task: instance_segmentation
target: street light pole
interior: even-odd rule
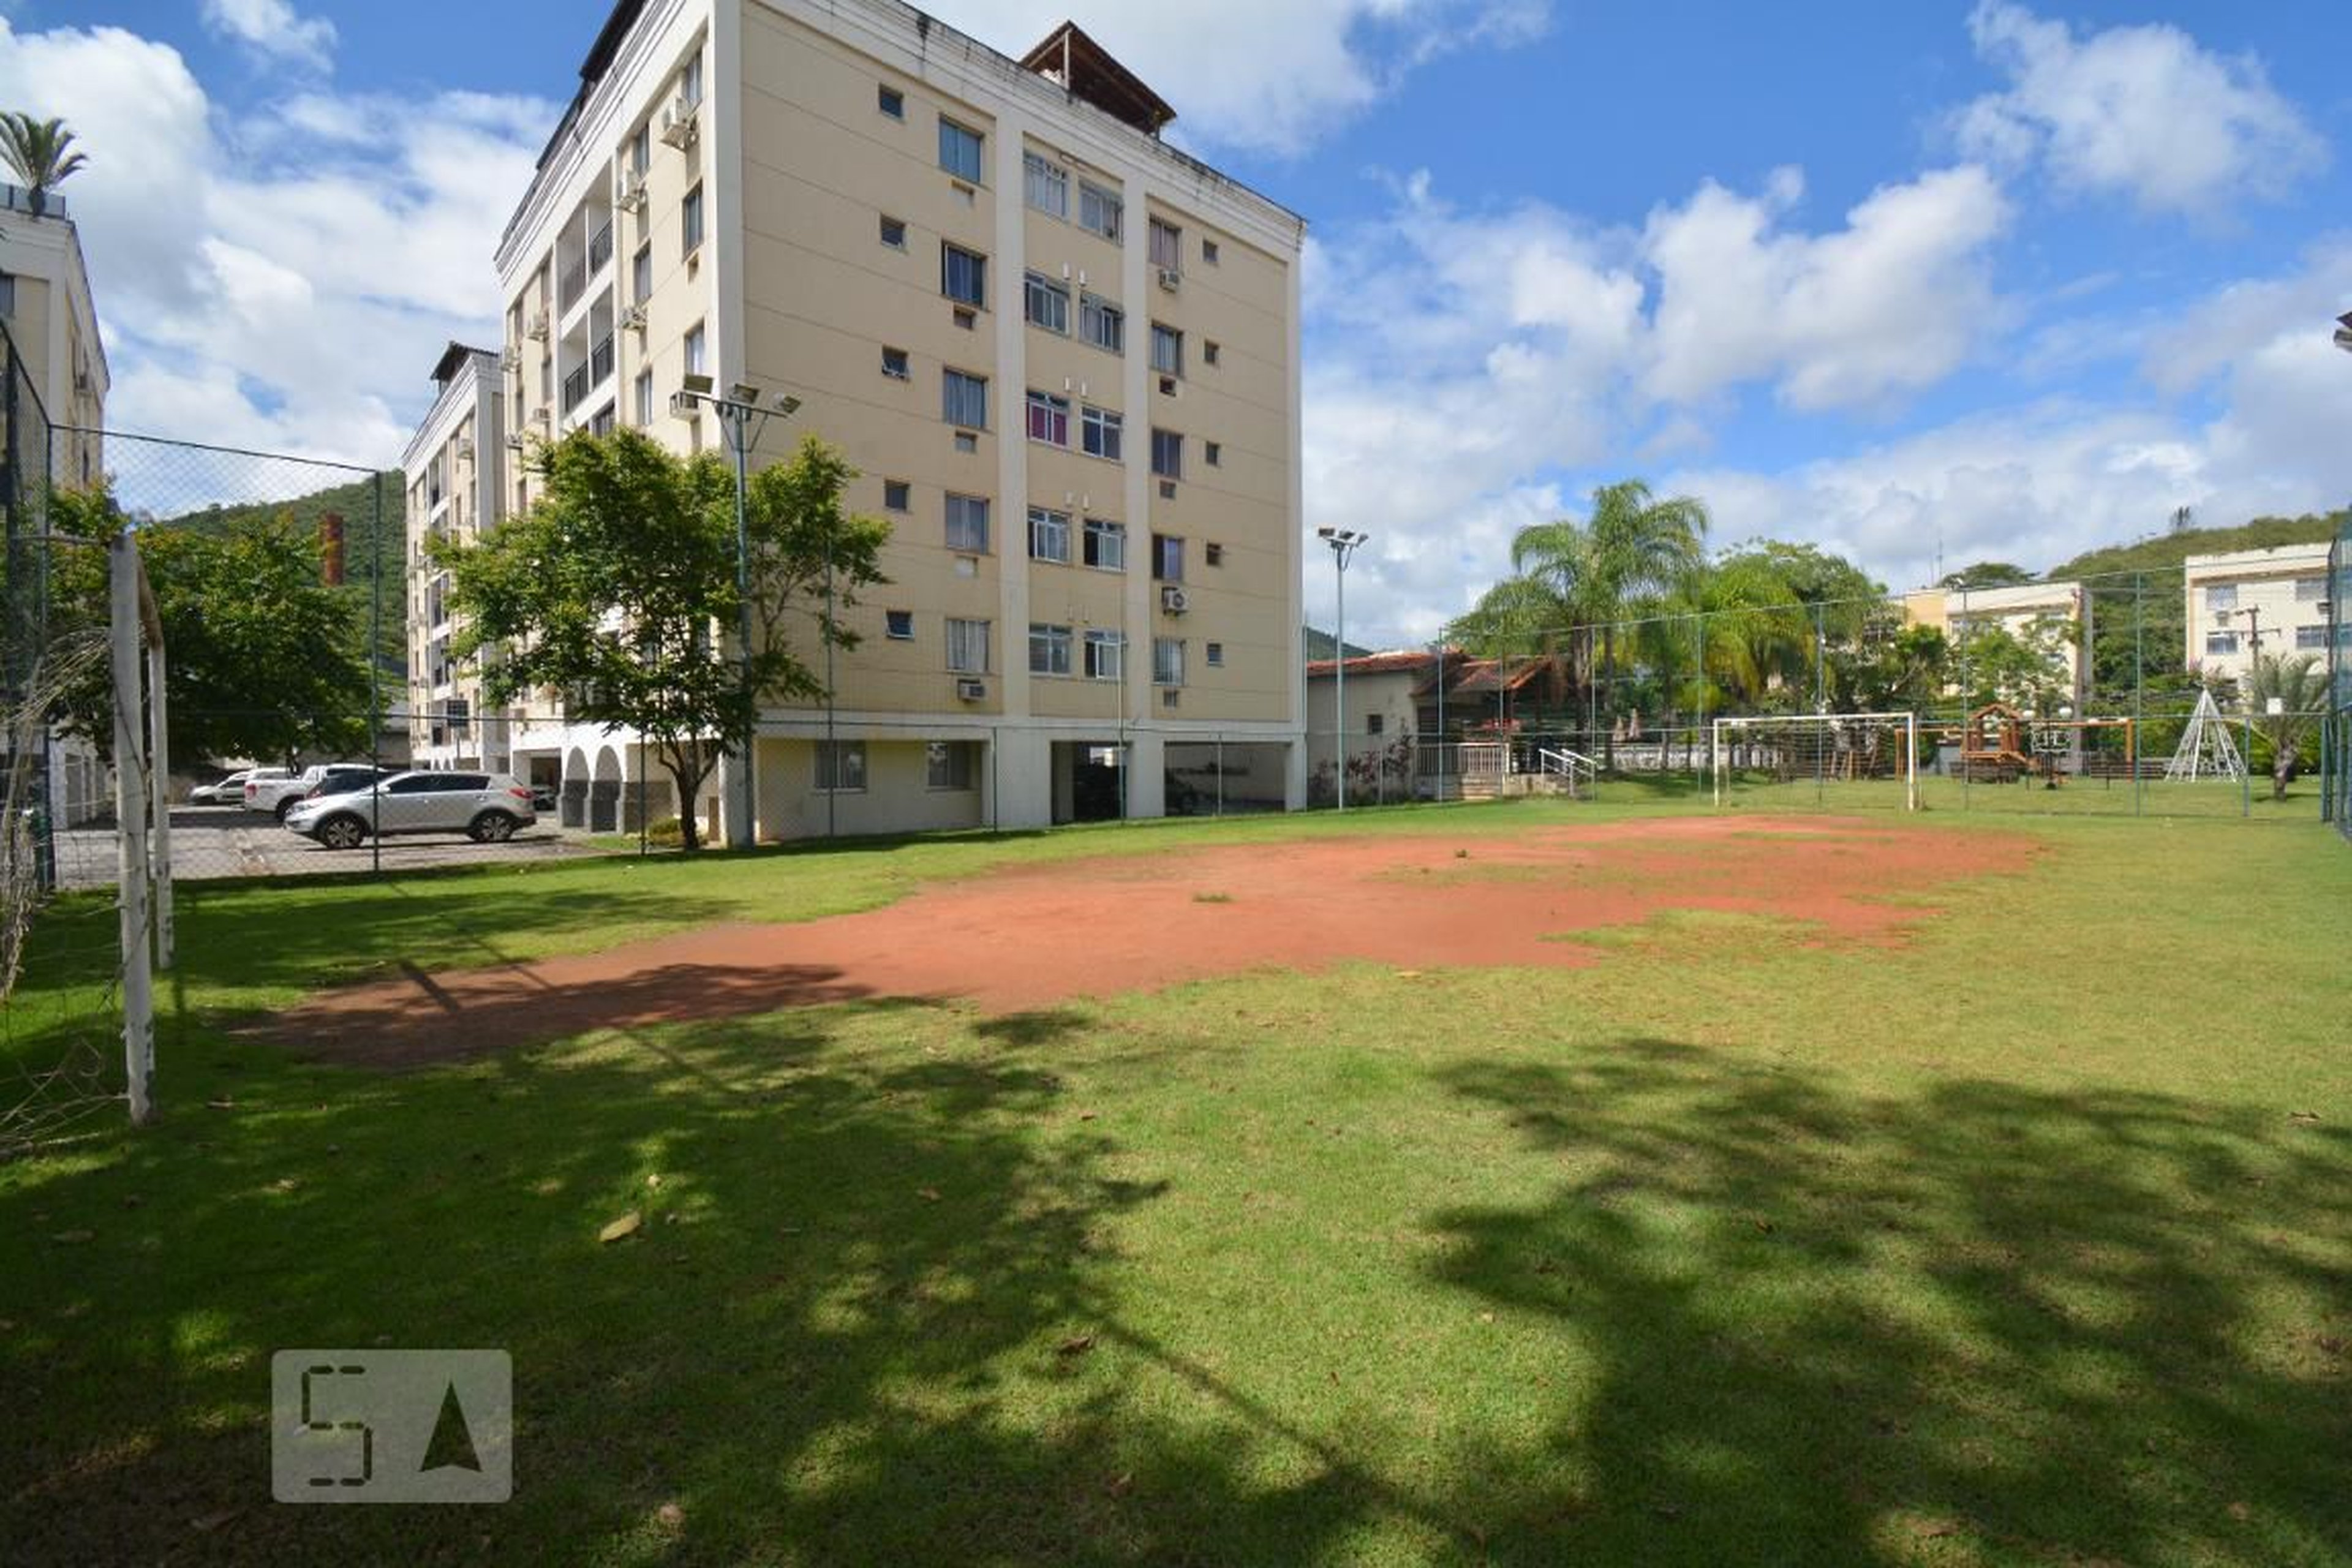
[[[1337,800],[1339,811],[1346,808],[1348,753],[1347,747],[1348,735],[1344,700],[1345,665],[1347,661],[1347,644],[1345,637],[1345,575],[1353,552],[1370,539],[1367,532],[1326,526],[1318,530],[1318,534],[1333,551],[1338,595],[1338,626],[1335,652],[1335,725],[1338,762]]]
[[[739,658],[744,687],[751,689],[753,615],[751,590],[748,529],[748,456],[768,419],[776,414],[789,418],[802,405],[798,398],[782,395],[769,405],[759,387],[738,381],[724,396],[718,395],[709,375],[688,372],[672,403],[672,414],[690,417],[697,405],[708,405],[718,417],[736,466],[734,505]],[[756,787],[754,774],[757,727],[757,692],[752,690],[752,709],[743,733],[737,738],[738,755],[732,784],[737,805],[728,832],[730,848],[747,849],[755,845]],[[828,754],[831,758],[831,559],[827,548],[826,622]],[[679,802],[681,812],[689,808],[689,803]]]

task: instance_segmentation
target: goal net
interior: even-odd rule
[[[1743,805],[1818,803],[1899,805],[1905,810],[1917,810],[1917,719],[1913,712],[1793,715],[1717,719],[1713,723],[1710,760],[1714,802],[1719,810]]]

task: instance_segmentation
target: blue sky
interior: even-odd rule
[[[1307,521],[1371,532],[1349,584],[1351,641],[1423,640],[1505,569],[1515,528],[1580,510],[1594,485],[1631,475],[1709,502],[1722,545],[1760,534],[1820,542],[1898,588],[1983,556],[2043,567],[2092,544],[2155,531],[2182,504],[2210,523],[2342,505],[2352,486],[2352,361],[2328,345],[2329,318],[2352,306],[2351,96],[2333,8],[2314,5],[1931,3],[1510,0],[939,0],[934,15],[1012,54],[1070,14],[1177,105],[1176,140],[1310,218],[1306,336]],[[392,461],[424,404],[441,342],[495,331],[491,249],[604,12],[600,4],[301,4],[299,0],[0,0],[0,102],[71,120],[92,162],[69,187],[100,296],[122,427],[362,461]],[[1309,617],[1328,621],[1328,574],[1309,571]]]

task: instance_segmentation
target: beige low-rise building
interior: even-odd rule
[[[2093,694],[2091,675],[2095,607],[2093,595],[2081,581],[2065,580],[1981,588],[1927,588],[1904,595],[1904,612],[1906,622],[1933,627],[1958,640],[1972,626],[1993,626],[2008,632],[2029,646],[2046,645],[2052,676],[2046,695],[2056,699],[2052,706],[2068,710],[2066,716],[2090,716]],[[2025,705],[2038,706],[2028,693],[2004,693],[2004,697]]]
[[[2187,662],[2208,675],[2243,680],[2252,671],[2254,656],[2313,655],[2325,663],[2328,656],[2329,546],[2320,543],[2189,556],[2183,565]]]
[[[838,658],[832,703],[772,707],[763,717],[754,768],[760,837],[1050,822],[1188,808],[1198,776],[1249,781],[1258,804],[1298,805],[1306,779],[1300,631],[1299,217],[1161,141],[1171,109],[1074,26],[1015,60],[896,0],[623,0],[611,12],[496,258],[508,308],[499,385],[515,442],[632,425],[682,450],[725,446],[717,416],[676,395],[691,384],[797,399],[796,416],[770,420],[753,463],[783,459],[804,432],[837,444],[859,470],[849,503],[892,524],[880,584],[854,611],[862,643]],[[515,715],[513,764],[667,799],[664,773],[644,785],[630,736]],[[530,505],[533,479],[508,451],[500,505]],[[720,775],[688,807],[709,818],[734,793]]]

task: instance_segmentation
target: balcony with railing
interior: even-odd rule
[[[558,313],[568,316],[599,276],[611,263],[614,248],[613,217],[608,208],[593,200],[583,204],[564,227],[556,243]]]

